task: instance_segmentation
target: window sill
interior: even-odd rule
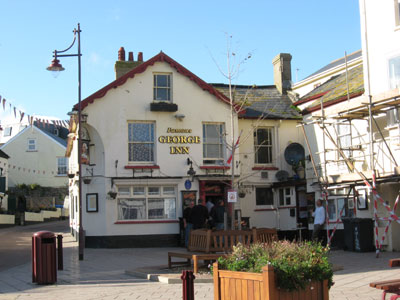
[[[38,150],[26,150],[26,152],[38,152]]]
[[[293,205],[289,205],[287,206],[279,206],[278,209],[285,209],[292,208],[296,208],[295,204],[293,207]]]
[[[156,165],[127,165],[123,167],[126,169],[160,169],[160,166]]]
[[[212,165],[208,166],[209,165],[205,166],[200,166],[200,169],[209,170],[228,170],[231,168],[228,166],[218,166]]]
[[[144,220],[140,221],[117,221],[113,224],[153,224],[170,223],[179,223],[179,221],[177,220]]]
[[[256,166],[251,169],[253,170],[268,170],[273,171],[277,170],[275,171],[279,170],[279,168],[272,166]]]
[[[56,177],[67,177],[67,174],[58,174],[56,175],[54,176]]]
[[[259,208],[261,209],[256,209],[254,210],[255,212],[260,211],[275,211],[278,209],[276,208]]]

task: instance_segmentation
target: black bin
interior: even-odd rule
[[[363,252],[374,251],[374,247],[373,220],[369,218],[349,218],[341,217],[342,221],[344,225],[344,250],[354,251],[359,252]]]
[[[56,255],[56,236],[54,233],[47,231],[41,231],[35,233],[32,238],[32,282],[40,284],[52,284],[57,282]]]

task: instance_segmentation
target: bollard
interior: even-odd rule
[[[63,248],[62,241],[63,237],[60,233],[58,236],[57,234],[57,241],[58,259],[58,270],[63,270]]]
[[[193,271],[185,270],[183,270],[182,273],[181,280],[182,278],[183,290],[183,295],[182,299],[185,300],[194,300],[194,281],[195,277],[193,273]]]

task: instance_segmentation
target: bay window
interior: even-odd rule
[[[118,220],[176,220],[176,188],[173,186],[124,186],[118,187]]]

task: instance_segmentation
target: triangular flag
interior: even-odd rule
[[[14,107],[14,116],[16,119],[16,107]]]
[[[25,113],[20,111],[19,110],[20,114],[21,118],[20,117],[20,122],[22,122],[23,118]]]
[[[3,98],[3,110],[5,110],[5,106],[6,100],[7,99]]]

